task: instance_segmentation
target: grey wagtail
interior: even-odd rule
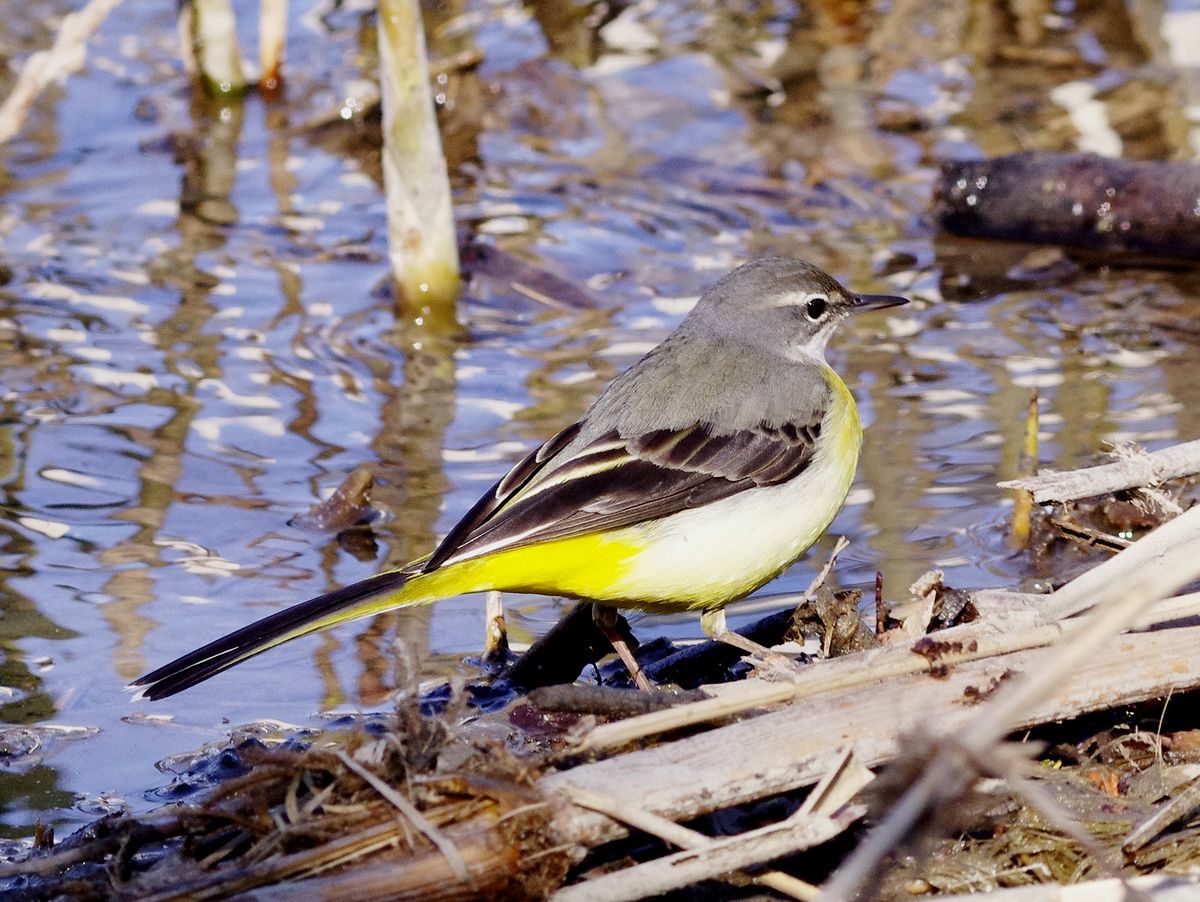
[[[847,314],[906,304],[905,298],[852,294],[820,269],[799,260],[771,256],[742,265],[706,291],[679,327],[603,392],[582,418],[522,458],[467,513],[430,555],[275,613],[183,656],[133,682],[144,698],[168,697],[280,643],[356,618],[469,593],[498,589],[592,600],[598,626],[613,639],[617,606],[658,612],[697,610],[706,634],[746,648],[756,646],[726,628],[723,608],[770,581],[801,556],[824,532],[844,502],[856,469],[862,435],[853,395],[823,357],[827,341]],[[623,642],[616,648],[641,685],[648,685]]]

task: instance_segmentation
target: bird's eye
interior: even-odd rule
[[[806,302],[804,308],[805,315],[807,319],[813,322],[817,322],[823,317],[827,310],[828,306],[828,298],[824,295],[817,294],[810,297]]]

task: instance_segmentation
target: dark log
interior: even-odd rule
[[[1200,260],[1200,167],[1192,163],[1125,161],[1096,156],[1025,152],[990,160],[944,162],[936,199],[938,220],[943,230],[960,235],[1071,245],[1111,252],[1156,254]]]

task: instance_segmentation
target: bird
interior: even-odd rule
[[[724,608],[770,581],[801,557],[831,524],[852,485],[863,437],[852,392],[825,360],[826,345],[839,324],[851,315],[908,303],[902,296],[853,294],[823,270],[799,259],[771,255],[741,265],[709,287],[674,331],[604,389],[581,418],[522,457],[469,510],[428,555],[279,611],[196,649],[132,682],[131,687],[150,700],[169,697],[281,643],[360,617],[476,592],[502,590],[590,600],[596,621],[640,687],[650,686],[616,628],[617,608],[659,612],[696,611],[707,635],[752,651],[760,647],[727,628]]]

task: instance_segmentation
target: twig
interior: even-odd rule
[[[552,898],[558,902],[612,902],[644,898],[712,879],[822,843],[841,832],[863,814],[863,808],[846,808],[837,818],[808,814],[731,837],[711,838],[647,811],[612,798],[565,783],[560,788],[576,805],[600,812],[681,847],[684,851],[560,889]],[[807,884],[782,874],[783,880],[772,880],[768,873],[758,881],[785,892]],[[814,898],[801,888],[795,898],[808,899]]]
[[[1090,547],[1094,547],[1114,552],[1119,552],[1131,546],[1133,542],[1114,535],[1108,534],[1082,524],[1077,524],[1061,517],[1050,517],[1050,523],[1055,527],[1068,539]]]
[[[456,846],[407,799],[382,780],[381,778],[339,749],[335,753],[345,766],[374,788],[383,798],[399,810],[443,855],[459,880],[465,885],[474,889],[477,884]]]
[[[1140,452],[1133,456],[1099,466],[1008,481],[999,483],[1001,488],[1018,488],[1033,491],[1036,502],[1067,501],[1110,494],[1117,491],[1136,487],[1157,485],[1167,480],[1200,473],[1200,440],[1181,443],[1152,453]]]
[[[576,787],[568,783],[563,786],[563,790],[572,803],[606,815],[648,834],[686,850],[704,849],[713,842],[712,838],[641,808],[621,802],[609,796]],[[819,893],[818,888],[782,872],[773,871],[758,875],[757,881],[786,895],[808,902],[815,899]]]
[[[818,590],[826,581],[839,556],[851,544],[845,536],[839,536],[832,551],[821,569],[811,581],[797,607],[806,604],[814,599]]]
[[[34,101],[44,88],[52,83],[65,81],[68,76],[82,68],[86,61],[86,43],[121,0],[91,0],[82,10],[64,16],[51,49],[31,54],[22,68],[16,84],[0,108],[0,144],[7,142],[19,132]]]

